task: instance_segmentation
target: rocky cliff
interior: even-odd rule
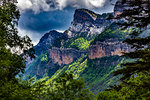
[[[58,63],[60,66],[69,64],[81,57],[83,54],[86,54],[86,51],[80,51],[72,48],[68,48],[64,49],[56,48],[55,47],[53,48],[48,51],[49,53],[49,58],[51,58],[54,63]]]
[[[68,37],[64,34],[56,31],[57,30],[54,30],[50,31],[51,32],[45,34],[40,40],[38,44],[34,47],[36,55],[40,55],[41,53],[42,52],[43,52],[49,49],[50,47],[51,46],[52,46],[55,41],[56,40],[60,37]]]
[[[67,31],[65,32],[70,38],[74,36],[75,34],[79,33],[88,32],[90,34],[100,34],[106,26],[110,24],[113,21],[111,20],[106,20],[106,16],[107,17],[112,13],[106,14],[104,14],[100,15],[93,12],[89,10],[85,9],[77,9],[75,12],[74,16],[74,20],[72,21],[71,25]]]
[[[90,45],[88,53],[88,56],[90,59],[101,58],[105,56],[109,57],[110,56],[118,55],[121,56],[122,54],[122,52],[127,52],[131,51],[131,50],[130,46],[126,44],[121,42],[121,41],[116,40],[118,39],[110,39],[108,40],[107,40],[103,42],[97,41],[96,44],[92,45]]]

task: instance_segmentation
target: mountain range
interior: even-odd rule
[[[114,84],[118,84],[118,80],[120,76],[113,76],[112,72],[120,68],[122,63],[128,60],[122,56],[122,52],[127,52],[132,51],[131,47],[123,42],[129,35],[133,30],[130,28],[123,30],[116,24],[121,20],[113,19],[109,19],[110,16],[115,18],[117,16],[122,13],[123,9],[128,6],[127,3],[123,3],[122,0],[118,0],[115,5],[114,12],[112,13],[97,14],[87,9],[76,9],[74,14],[74,18],[69,28],[63,33],[57,32],[55,29],[45,34],[40,40],[38,44],[34,46],[36,59],[31,60],[27,60],[25,73],[24,74],[24,79],[28,79],[28,76],[34,77],[38,80],[46,80],[48,84],[48,82],[52,82],[56,80],[63,72],[73,73],[76,79],[83,78],[86,85],[92,92],[96,94],[101,91],[105,89],[109,88],[109,86]]]

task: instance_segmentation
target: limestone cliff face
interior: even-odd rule
[[[117,1],[114,8],[114,15],[115,17],[123,13],[123,11],[128,9],[133,10],[135,7],[136,9],[136,0],[117,0]],[[140,5],[143,6],[144,9],[149,9],[150,1],[150,0],[140,0],[142,4]],[[134,6],[132,5],[130,4],[134,4]]]
[[[84,51],[79,51],[75,49],[71,48],[62,49],[54,47],[48,51],[49,53],[49,58],[51,58],[54,63],[58,63],[60,66],[63,65],[69,64],[73,62],[74,60],[78,59],[81,55],[87,53]]]
[[[90,34],[100,34],[104,29],[104,28],[112,22],[111,20],[106,20],[106,17],[110,14],[104,14],[100,15],[86,9],[77,9],[75,12],[74,16],[74,20],[72,21],[71,25],[67,31],[65,32],[70,38],[74,36],[75,34],[79,33],[88,32]]]
[[[96,44],[92,45],[89,47],[88,56],[90,59],[100,58],[104,56],[110,56],[117,55],[121,56],[122,54],[122,52],[127,52],[131,51],[131,50],[130,46],[126,44],[121,42],[122,41],[118,41],[117,39],[110,39],[103,42],[99,42],[99,40]]]

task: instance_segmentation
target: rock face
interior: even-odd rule
[[[88,56],[90,59],[100,58],[104,56],[110,56],[117,55],[121,56],[122,54],[122,52],[127,52],[131,51],[131,50],[130,46],[126,44],[121,42],[122,41],[118,41],[116,38],[116,40],[114,39],[110,39],[108,40],[103,42],[99,42],[99,41],[94,45],[92,45],[89,47]]]
[[[108,14],[104,14],[100,15],[86,9],[77,9],[75,12],[74,16],[74,20],[72,21],[71,25],[67,31],[65,32],[70,38],[74,36],[75,34],[79,33],[88,32],[90,34],[100,34],[106,26],[110,24],[113,21],[109,20],[106,20],[106,17],[112,13]]]
[[[67,37],[65,34],[57,32],[58,31],[53,30],[51,31],[50,32],[45,34],[40,40],[38,44],[34,47],[36,55],[38,55],[43,51],[47,51],[45,50],[49,49],[49,47],[53,44],[56,39],[63,36]]]
[[[123,11],[128,9],[133,10],[135,7],[136,9],[136,2],[138,0],[117,0],[117,1],[114,8],[114,17],[115,17],[123,13]],[[141,7],[142,5],[144,9],[149,9],[150,0],[140,0],[142,4]],[[133,4],[135,5],[135,6],[130,5]]]
[[[60,66],[63,65],[69,64],[73,62],[75,60],[79,58],[82,54],[86,54],[86,52],[84,51],[80,51],[72,48],[68,48],[64,49],[56,48],[55,47],[53,48],[48,51],[49,53],[49,58],[51,58],[54,63],[58,63]]]

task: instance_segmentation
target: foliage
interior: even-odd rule
[[[30,47],[32,47],[31,41],[29,37],[26,37],[28,36],[21,38],[23,37],[18,36],[17,32],[17,28],[16,30],[15,25],[17,25],[17,22],[19,18],[19,12],[16,6],[14,1],[1,0],[0,9],[0,70],[4,73],[1,73],[1,79],[4,79],[2,78],[7,77],[9,79],[13,78],[21,71],[23,72],[25,67],[24,63],[25,61],[22,57],[17,54],[24,50],[25,55],[26,54],[28,53],[29,56],[31,56],[33,52],[32,49],[31,49],[27,51]]]
[[[113,91],[104,91],[98,94],[96,98],[96,100],[125,100],[122,96],[122,94],[114,90],[115,91],[111,90]]]
[[[73,38],[69,39],[65,42],[64,43],[62,46],[62,48],[74,48],[80,50],[87,50],[88,49],[90,44],[93,40],[96,35],[89,35],[89,33],[85,33],[87,32],[83,33],[80,33],[76,34]]]
[[[112,72],[120,68],[120,63],[125,61],[124,59],[118,56],[112,56],[110,57],[103,57],[99,59],[87,59],[87,64],[88,68],[87,66],[84,71],[80,74],[80,77],[83,77],[87,86],[90,90],[96,94],[99,92],[104,90],[105,89],[109,88],[109,86],[114,84],[118,84],[117,81],[118,80],[120,76],[113,77]]]
[[[17,99],[15,100],[20,100],[24,98],[24,100],[29,100],[29,99],[33,100],[34,98],[31,90],[31,87],[27,84],[20,83],[20,81],[15,77],[18,73],[23,72],[24,72],[25,64],[25,58],[28,57],[34,58],[34,50],[29,48],[31,48],[33,46],[29,37],[28,36],[22,37],[19,36],[18,33],[16,26],[17,26],[20,14],[19,15],[19,10],[17,9],[15,0],[1,0],[0,3],[0,99],[3,100],[12,100]],[[24,53],[24,58],[23,58],[19,55],[22,53]]]
[[[46,54],[42,55],[41,61],[43,62],[47,62],[48,60],[47,54],[45,53]]]
[[[24,79],[28,79],[28,77],[32,77],[30,78],[35,77],[37,78],[37,80],[44,77],[50,77],[61,67],[57,64],[52,64],[51,68],[52,67],[53,68],[48,69],[49,66],[47,66],[48,63],[52,63],[52,60],[49,58],[47,53],[46,52],[42,52],[39,56],[35,58],[31,64],[25,69],[26,71],[26,73],[24,73]],[[45,74],[46,75],[41,76],[43,75],[36,75],[38,69],[39,70],[43,70],[43,72],[46,68],[47,70]]]
[[[149,83],[150,82],[149,79],[150,79],[149,74],[145,76],[143,73],[140,73],[136,78],[132,77],[131,77],[129,81],[127,82],[122,83],[117,86],[112,86],[112,88],[107,90],[100,93],[99,94],[97,97],[98,99],[96,100],[99,100],[99,98],[103,98],[100,100],[117,100],[115,99],[120,100],[148,100],[150,99],[149,94],[150,96],[149,88],[145,87],[142,86],[143,82],[145,82],[146,79],[147,83]]]
[[[97,41],[103,42],[103,41],[113,38],[118,40],[121,41],[125,40],[128,36],[129,38],[129,34],[130,34],[132,29],[130,28],[123,30],[120,29],[116,23],[113,23],[106,28],[105,29],[103,32],[96,37],[95,36],[94,42],[93,40],[91,44],[96,44]]]
[[[72,64],[68,65],[68,67],[65,72],[69,73],[72,72],[76,79],[78,79],[80,75],[85,69],[85,68],[89,67],[87,65],[87,55],[84,55],[81,57],[76,61]]]
[[[129,100],[149,100],[150,98],[150,36],[149,36],[142,38],[138,36],[146,29],[146,28],[150,23],[150,12],[149,1],[147,0],[133,0],[135,1],[130,1],[129,6],[133,8],[124,10],[122,14],[119,16],[116,17],[120,19],[122,18],[126,20],[124,23],[119,23],[120,26],[124,29],[129,27],[129,26],[133,27],[133,30],[131,34],[130,33],[131,37],[125,40],[124,42],[127,43],[133,47],[135,51],[130,52],[128,53],[124,53],[124,56],[131,59],[134,59],[135,61],[125,63],[121,64],[125,67],[114,72],[114,75],[122,75],[121,80],[120,78],[121,83],[117,86],[111,86],[113,87],[109,90],[99,94],[99,97],[103,97],[104,100],[114,95],[116,96],[111,99]],[[104,95],[106,94],[110,94],[108,96]]]
[[[49,96],[46,98],[50,98],[52,100],[93,100],[94,96],[88,89],[85,89],[84,85],[84,81],[80,79],[81,80],[77,80],[73,78],[73,74],[71,74],[63,73],[60,78],[57,79],[56,82],[53,87],[55,88],[49,88],[48,91]]]
[[[68,47],[75,48],[76,48],[80,50],[87,50],[89,47],[91,41],[88,41],[83,38],[79,38],[75,40],[70,44],[70,46]]]
[[[72,72],[74,76],[75,80],[76,79],[84,78],[84,80],[86,87],[88,87],[92,92],[96,94],[100,91],[104,91],[103,90],[108,88],[110,86],[108,85],[118,84],[117,81],[120,77],[121,76],[113,77],[112,72],[120,68],[121,68],[120,63],[127,61],[125,59],[118,56],[106,57],[105,57],[98,59],[89,59],[88,60],[87,55],[84,55],[77,60],[71,64],[63,67],[62,69],[57,70],[53,76],[45,82],[48,84],[50,82],[55,82],[64,72],[68,73]]]
[[[129,26],[135,27],[135,28],[131,35],[131,38],[126,39],[124,42],[125,42],[132,46],[135,50],[135,51],[127,53],[125,53],[125,56],[130,58],[132,59],[136,59],[136,61],[129,63],[121,64],[125,66],[124,68],[119,70],[114,73],[115,75],[122,74],[123,74],[123,77],[120,79],[126,81],[130,80],[131,76],[132,76],[136,79],[138,77],[139,73],[144,73],[142,74],[148,75],[148,74],[150,70],[150,59],[149,61],[150,55],[150,36],[144,37],[146,38],[136,37],[143,32],[143,31],[147,26],[150,22],[148,21],[150,17],[149,13],[150,9],[150,7],[148,5],[142,6],[142,4],[147,3],[149,2],[147,1],[138,0],[134,2],[132,2],[134,3],[129,5],[132,6],[139,6],[133,10],[126,10],[117,18],[121,17],[120,18],[124,17],[127,21],[124,23],[119,24],[124,28],[125,28]],[[145,88],[146,88],[150,87],[146,84],[147,82],[143,80],[143,87],[145,84]],[[130,15],[126,13],[131,13],[131,15]],[[138,30],[136,29],[137,27],[138,29]],[[146,9],[144,8],[147,7]],[[133,76],[136,75],[138,76]]]

